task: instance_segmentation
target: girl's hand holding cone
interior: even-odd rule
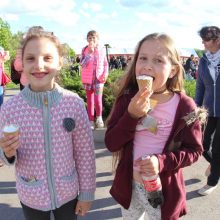
[[[132,118],[141,118],[147,115],[147,114],[150,109],[150,101],[149,97],[151,96],[152,92],[153,91],[148,91],[148,90],[146,87],[138,91],[136,95],[132,98],[130,104],[129,102],[128,111]]]

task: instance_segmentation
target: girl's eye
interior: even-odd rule
[[[161,59],[155,59],[155,62],[159,63],[163,63],[163,60]]]
[[[26,57],[26,60],[29,61],[35,60],[34,59],[34,57]]]
[[[146,60],[147,58],[143,56],[139,57],[139,60]]]
[[[47,62],[48,61],[52,60],[52,57],[51,56],[47,56],[44,58]]]

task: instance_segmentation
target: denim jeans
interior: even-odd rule
[[[4,87],[2,86],[0,86],[0,106],[1,106],[3,102],[4,92]]]
[[[2,105],[3,101],[3,96],[5,95],[1,94],[0,97],[0,107]]]

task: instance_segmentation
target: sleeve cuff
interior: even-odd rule
[[[93,201],[95,198],[94,192],[80,192],[78,198],[78,200],[83,201]]]
[[[4,153],[2,149],[0,149],[0,157],[4,164],[8,165],[9,166],[14,165],[15,164],[17,160],[17,156],[15,156],[10,159],[7,158]]]

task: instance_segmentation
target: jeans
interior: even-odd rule
[[[77,199],[75,199],[54,210],[48,211],[44,211],[33,209],[21,203],[24,215],[26,220],[50,220],[51,211],[53,213],[54,217],[55,220],[77,220],[77,215],[75,214],[75,210],[77,202]]]
[[[217,185],[218,182],[220,177],[220,118],[216,117],[209,117],[208,120],[207,125],[205,129],[203,145],[204,146],[204,150],[203,155],[207,161],[211,164],[211,172],[208,178],[207,184],[210,186],[214,186]]]
[[[0,107],[3,103],[3,98],[4,94],[1,94],[0,97]]]
[[[1,106],[3,102],[4,92],[4,87],[2,86],[0,86],[0,106]]]

